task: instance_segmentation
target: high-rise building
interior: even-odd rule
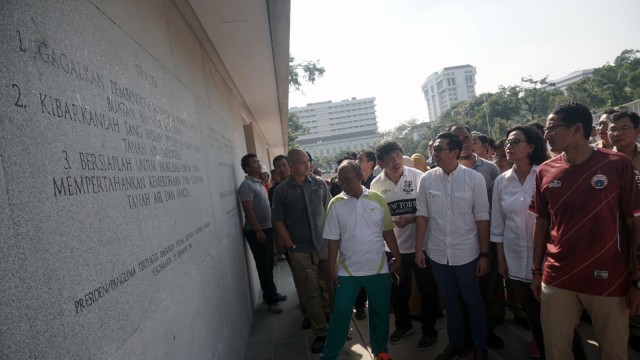
[[[422,87],[423,92],[428,106],[430,120],[435,120],[445,111],[457,103],[470,98],[476,95],[475,86],[476,82],[475,78],[476,72],[476,67],[467,64],[458,66],[446,67],[428,77]]]
[[[304,107],[292,107],[289,111],[297,113],[300,123],[308,129],[310,132],[300,137],[295,141],[302,147],[314,156],[330,156],[347,151],[354,151],[364,148],[373,149],[381,138],[378,131],[374,97],[370,98],[358,99],[354,98],[337,102],[328,101],[308,104]]]
[[[548,85],[541,87],[544,89],[554,89],[552,88],[559,89],[565,91],[567,87],[585,78],[589,77],[593,75],[594,69],[585,69],[583,70],[575,71],[563,77],[559,78],[555,80],[549,80],[550,83],[554,84],[554,86]]]

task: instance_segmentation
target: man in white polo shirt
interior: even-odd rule
[[[356,161],[348,160],[339,165],[337,178],[343,191],[332,199],[329,205],[322,237],[328,241],[329,280],[334,287],[335,303],[331,316],[327,338],[320,359],[337,359],[347,336],[354,302],[361,288],[365,287],[369,301],[369,329],[371,348],[377,360],[387,360],[392,358],[387,354],[387,342],[389,331],[389,319],[388,315],[391,281],[385,251],[385,242],[397,260],[391,267],[391,272],[400,277],[402,264],[394,233],[389,208],[381,195],[367,189],[361,185],[362,175],[360,167]],[[337,262],[338,251],[340,255],[338,266]]]
[[[418,343],[418,349],[423,351],[431,348],[437,342],[437,332],[435,328],[438,311],[438,299],[436,282],[430,264],[422,268],[418,267],[415,262],[415,226],[416,200],[418,193],[418,185],[423,172],[403,165],[403,148],[396,142],[392,140],[384,140],[376,147],[376,156],[378,164],[383,168],[383,172],[374,179],[371,184],[371,190],[378,192],[383,195],[388,206],[395,226],[394,231],[402,259],[404,276],[398,284],[392,285],[391,303],[395,317],[395,331],[390,335],[390,344],[397,344],[413,332],[409,303],[412,289],[412,275],[416,276],[416,283],[421,299],[421,315],[422,335]]]

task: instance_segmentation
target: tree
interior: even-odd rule
[[[289,58],[289,85],[296,91],[302,92],[301,88],[303,82],[307,82],[314,84],[316,80],[324,75],[325,69],[319,65],[319,61],[306,61],[299,63],[295,63],[295,58],[290,55]],[[297,113],[288,112],[288,149],[291,149],[297,146],[295,142],[297,138],[308,133],[310,131],[300,123]]]
[[[302,125],[299,120],[298,114],[294,112],[288,112],[288,125],[289,123],[288,132],[288,146],[289,150],[297,146],[296,142],[297,138],[308,133],[309,129]]]
[[[304,61],[299,63],[295,63],[295,58],[290,55],[289,58],[289,85],[293,87],[297,91],[302,92],[302,83],[307,82],[314,84],[316,80],[324,75],[325,69],[319,65],[319,60],[315,61]]]

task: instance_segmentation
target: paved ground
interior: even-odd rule
[[[298,302],[290,271],[286,262],[275,265],[274,274],[279,291],[287,295],[289,300],[280,304],[284,311],[280,314],[272,314],[267,311],[266,305],[262,304],[255,310],[252,328],[245,351],[245,360],[310,360],[319,359],[318,354],[312,354],[308,349],[315,336],[310,330],[302,330],[301,325],[302,318],[297,306]],[[507,311],[507,319],[496,328],[496,333],[505,339],[505,349],[489,351],[490,358],[509,360],[529,359],[528,352],[531,333],[515,323],[509,311]],[[432,359],[443,350],[447,343],[446,321],[443,317],[436,324],[439,334],[438,344],[428,351],[418,351],[417,344],[420,337],[420,323],[414,320],[414,333],[399,344],[389,346],[389,353],[397,360]],[[369,350],[367,319],[359,321],[354,318],[351,323],[350,333],[354,339],[345,343],[340,359],[374,359]],[[589,359],[599,359],[599,352],[592,329],[588,324],[582,323],[579,330],[585,341],[585,346]],[[640,354],[630,350],[630,359],[640,359]],[[393,330],[393,315],[390,315],[391,332]]]

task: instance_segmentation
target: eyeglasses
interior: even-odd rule
[[[520,143],[524,143],[527,141],[517,138],[513,138],[505,141],[505,145],[508,146],[516,146],[520,144]]]
[[[339,184],[346,184],[351,183],[355,178],[356,180],[356,176],[349,176],[345,177],[338,177],[338,179],[337,179]]]
[[[545,127],[544,130],[546,134],[546,132],[550,133],[554,133],[558,128],[563,127],[570,127],[574,124],[557,124],[559,125],[554,125]]]
[[[625,132],[629,130],[633,130],[635,128],[631,127],[624,127],[620,128],[611,128],[607,131],[610,133],[616,133]]]
[[[450,150],[449,148],[443,147],[435,147],[432,149],[434,154],[439,154],[443,152],[443,151]]]

